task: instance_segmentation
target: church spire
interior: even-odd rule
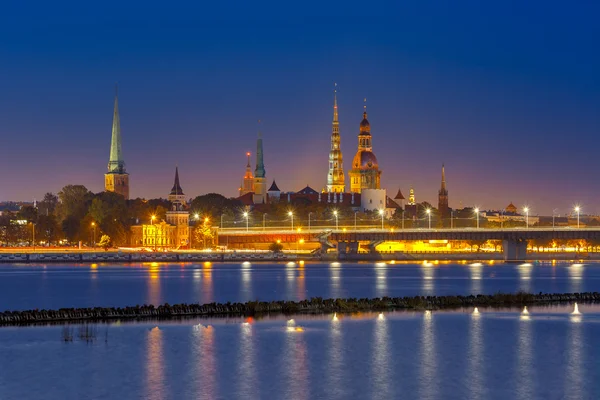
[[[171,195],[182,195],[184,194],[182,189],[180,185],[179,177],[178,172],[178,167],[176,167],[174,183],[174,185],[171,191]]]
[[[446,191],[446,187],[445,172],[445,168],[443,163],[442,165],[442,170],[441,187],[441,191],[444,192]]]
[[[337,100],[337,84],[334,85],[334,104],[331,139],[331,147],[329,155],[329,164],[327,180],[327,192],[338,192],[343,193],[345,190],[345,179],[343,169],[343,159],[340,144],[341,146],[341,139],[339,129],[338,109]]]
[[[264,167],[263,152],[263,148],[262,135],[259,128],[257,142],[256,165],[254,174],[256,178],[264,178],[266,173]],[[260,128],[260,119],[259,122],[259,126]]]
[[[115,96],[113,118],[112,133],[111,142],[110,157],[108,167],[108,172],[119,173],[125,173],[125,164],[122,156],[121,141],[120,119],[118,105],[118,86],[115,86]]]

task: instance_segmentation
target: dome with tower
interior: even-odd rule
[[[377,158],[372,150],[372,138],[370,128],[370,124],[367,118],[366,104],[364,107],[363,118],[360,124],[358,139],[359,140],[357,151],[353,159],[352,168],[349,173],[351,186],[351,191],[355,193],[360,193],[364,189],[380,189],[380,179],[381,173]]]

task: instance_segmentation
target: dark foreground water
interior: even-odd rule
[[[519,310],[463,310],[451,312],[409,312],[295,317],[293,324],[283,316],[250,321],[238,318],[98,324],[94,325],[95,339],[89,343],[77,337],[81,325],[72,325],[73,342],[63,342],[63,326],[0,327],[0,399],[457,399],[600,399],[600,305],[579,305],[580,314],[573,315],[574,305],[531,308],[528,315]],[[52,308],[82,306],[119,306],[146,303],[160,303],[297,299],[312,297],[358,297],[461,294],[526,291],[563,292],[600,291],[600,264],[369,264],[305,264],[150,264],[126,266],[84,265],[73,266],[41,265],[0,266],[0,309]]]
[[[547,263],[543,264],[503,264],[493,263],[437,264],[433,263],[415,264],[342,264],[338,263],[322,264],[313,263],[263,264],[259,263],[227,264],[194,264],[190,263],[172,264],[147,263],[128,265],[75,265],[69,266],[51,265],[0,265],[0,310],[18,310],[36,308],[82,307],[193,302],[243,302],[251,300],[299,300],[318,296],[327,298],[473,294],[522,291],[533,292],[575,292],[600,290],[600,264]]]
[[[579,306],[583,316],[570,316],[571,308],[531,309],[528,317],[516,312],[451,312],[366,314],[332,317],[297,317],[293,326],[283,318],[244,323],[242,319],[188,321],[180,323],[128,324],[99,325],[96,342],[88,343],[76,339],[71,343],[61,342],[61,327],[0,328],[0,399],[395,399],[600,399],[600,315],[597,310]]]

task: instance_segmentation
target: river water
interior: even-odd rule
[[[259,319],[223,318],[100,324],[94,325],[95,340],[87,342],[78,338],[80,325],[72,325],[73,342],[63,342],[63,326],[0,327],[0,399],[326,399],[448,398],[453,399],[600,399],[600,306],[580,304],[576,316],[572,305],[530,308],[528,315],[519,310],[468,309],[434,312],[359,313],[351,315],[299,316],[290,321],[284,316]],[[525,291],[564,292],[600,290],[600,264],[550,264],[305,264],[152,264],[120,266],[100,265],[30,265],[0,266],[0,309],[18,309],[159,303],[299,299],[313,296],[332,297],[358,297],[460,294]]]

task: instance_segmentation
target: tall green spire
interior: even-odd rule
[[[262,136],[260,131],[259,129],[257,143],[256,162],[256,166],[254,176],[257,178],[264,178],[266,174],[266,172],[264,166],[263,153],[263,149]]]
[[[118,87],[115,85],[115,96],[113,120],[110,156],[108,167],[109,173],[117,173],[121,174],[125,173],[125,164],[122,155],[120,122],[118,106]]]

